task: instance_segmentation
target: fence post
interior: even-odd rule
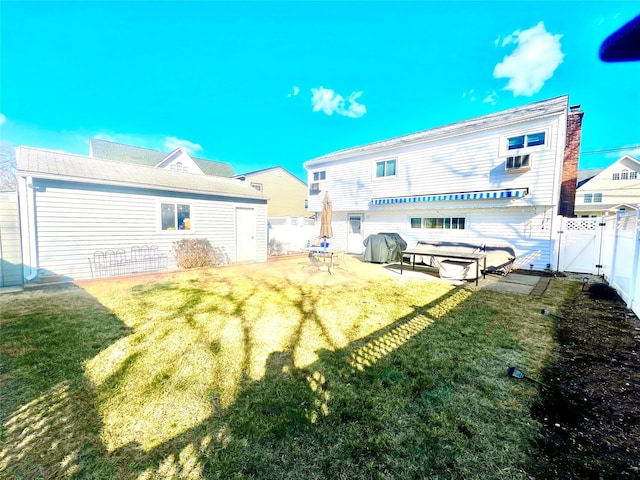
[[[627,305],[628,309],[633,309],[633,304],[636,298],[637,282],[636,273],[638,269],[638,265],[640,254],[640,204],[636,210],[636,216],[634,228],[634,248],[632,260],[632,264],[629,298]]]
[[[620,212],[616,213],[614,228],[614,236],[612,248],[613,250],[612,255],[610,275],[610,279],[609,284],[613,286],[613,284],[615,281],[615,275],[617,255],[618,240],[619,234],[619,230]]]

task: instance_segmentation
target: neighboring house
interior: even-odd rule
[[[281,217],[309,217],[310,214],[306,207],[307,197],[307,185],[297,177],[282,167],[278,166],[234,176],[269,197],[268,214],[268,218]]]
[[[603,168],[596,168],[594,169],[583,169],[578,171],[577,184],[577,188],[578,188],[589,181],[604,170]]]
[[[92,278],[89,261],[96,251],[123,249],[128,256],[132,247],[145,245],[157,247],[160,253],[167,255],[170,268],[176,266],[171,251],[174,241],[187,238],[206,238],[216,247],[222,248],[230,261],[267,261],[267,197],[244,183],[235,179],[192,172],[187,153],[178,149],[153,166],[95,158],[20,146],[17,150],[18,188],[22,242],[22,254],[26,280],[31,280],[42,272],[66,276],[75,279]],[[170,168],[173,161],[187,162],[190,173]]]
[[[578,187],[576,194],[576,214],[581,217],[601,216],[607,214],[614,214],[618,211],[638,210],[640,202],[640,162],[631,156],[626,155]]]
[[[339,151],[308,161],[304,165],[308,172],[309,211],[320,212],[325,192],[329,192],[333,210],[333,246],[356,254],[363,251],[363,241],[368,235],[383,232],[399,233],[412,247],[420,240],[441,240],[500,239],[513,244],[517,254],[516,265],[543,269],[555,266],[554,250],[559,222],[558,214],[572,216],[583,112],[577,106],[568,108],[568,95],[404,136]]]
[[[120,161],[181,172],[224,177],[234,177],[234,170],[230,164],[191,157],[184,149],[178,148],[171,152],[165,152],[93,138],[89,142],[89,156],[95,158]]]
[[[17,196],[15,191],[4,190],[0,189],[0,288],[13,287],[21,287],[23,282],[21,252]]]

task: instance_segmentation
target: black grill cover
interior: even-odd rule
[[[379,233],[377,234],[368,236],[363,242],[365,248],[364,261],[375,263],[388,263],[397,261],[401,261],[402,256],[401,252],[407,248],[407,244],[398,233]]]

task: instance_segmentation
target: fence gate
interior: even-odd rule
[[[559,234],[559,260],[558,271],[592,274],[602,274],[602,269],[598,267],[601,263],[602,237],[604,224],[601,218],[569,218],[563,217]]]

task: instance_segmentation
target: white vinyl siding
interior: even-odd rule
[[[552,218],[552,207],[545,210],[538,208],[524,207],[503,210],[479,209],[470,211],[462,210],[451,210],[446,216],[465,218],[465,228],[458,230],[434,229],[412,229],[410,219],[419,216],[429,216],[424,210],[400,211],[396,210],[367,215],[363,225],[363,238],[381,232],[396,232],[407,242],[409,247],[415,246],[419,240],[443,241],[464,241],[481,239],[506,241],[514,246],[517,255],[516,266],[528,269],[531,263],[536,270],[544,270],[548,264],[554,263],[551,237],[553,233],[552,222],[558,220]],[[334,236],[331,243],[341,245],[346,242],[347,226],[347,213],[335,213],[332,221]]]
[[[558,203],[559,183],[557,179],[561,172],[564,149],[564,128],[559,128],[566,120],[566,115],[559,115],[552,118],[529,123],[533,125],[532,131],[548,130],[545,147],[530,154],[531,168],[516,174],[505,171],[506,158],[498,154],[501,140],[505,138],[512,127],[505,127],[479,132],[473,132],[457,137],[394,149],[394,156],[397,160],[395,177],[375,178],[375,162],[389,159],[389,152],[370,153],[321,164],[328,175],[322,189],[330,192],[334,211],[356,211],[371,210],[371,198],[384,197],[419,195],[499,189],[528,188],[530,193],[523,199],[511,201],[510,206],[543,205],[553,205]],[[321,211],[322,196],[309,196],[309,211]],[[464,203],[470,207],[493,206],[485,201]],[[504,207],[504,203],[494,205]]]
[[[175,262],[171,250],[174,241],[182,238],[179,231],[170,235],[160,230],[159,203],[188,204],[192,206],[194,218],[191,232],[183,232],[190,238],[207,238],[214,246],[223,248],[233,263],[235,259],[235,207],[247,203],[225,199],[214,199],[190,198],[187,194],[179,196],[139,194],[135,191],[107,191],[90,187],[74,188],[72,184],[60,184],[56,182],[55,187],[48,184],[44,190],[36,192],[38,254],[39,268],[78,279],[92,278],[88,260],[96,250],[123,249],[130,256],[131,246],[152,245],[158,246],[159,252],[168,256],[170,268],[175,268]],[[257,213],[257,244],[263,248],[258,248],[257,261],[266,261],[266,204],[250,203]]]
[[[0,287],[22,286],[23,282],[22,260],[21,251],[17,201],[15,192],[0,193]]]

